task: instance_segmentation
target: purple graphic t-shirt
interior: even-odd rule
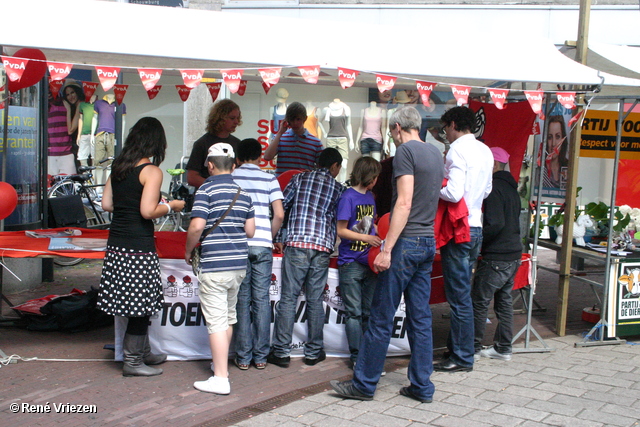
[[[373,225],[373,221],[376,215],[374,195],[369,191],[364,194],[360,193],[352,188],[348,188],[342,195],[338,203],[337,218],[338,221],[344,220],[348,221],[348,228],[358,233],[375,235],[375,229]],[[339,248],[338,266],[355,261],[368,265],[368,254],[370,245],[364,242],[342,239]]]

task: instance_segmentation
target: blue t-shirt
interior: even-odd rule
[[[376,215],[374,195],[369,191],[363,194],[350,187],[342,195],[338,203],[337,216],[338,221],[348,221],[347,228],[358,233],[376,235],[373,224]],[[368,255],[370,244],[359,241],[353,241],[342,239],[339,248],[338,266],[355,261],[368,265]]]

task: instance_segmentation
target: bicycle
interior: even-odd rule
[[[161,196],[163,201],[167,202],[171,200],[186,200],[185,208],[179,212],[171,212],[155,220],[155,231],[186,231],[190,217],[190,213],[193,203],[195,188],[184,183],[179,177],[186,172],[184,169],[167,169],[167,171],[172,177],[170,184],[168,193],[161,192]]]
[[[97,190],[104,188],[104,184],[94,184],[92,170],[97,168],[94,166],[82,166],[78,168],[79,174],[67,175],[57,175],[53,177],[52,184],[47,193],[48,198],[53,198],[74,195],[79,195],[82,200],[85,216],[87,219],[87,227],[92,228],[98,228],[102,229],[107,228],[111,220],[111,213],[107,212],[102,209],[101,203],[102,191]],[[83,258],[61,258],[54,258],[54,263],[61,266],[70,266],[75,265],[81,262]]]

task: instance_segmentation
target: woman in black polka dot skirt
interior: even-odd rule
[[[166,356],[151,353],[148,336],[149,317],[162,308],[163,296],[158,257],[155,249],[153,220],[173,211],[181,211],[185,201],[175,200],[168,203],[159,203],[162,180],[162,172],[158,165],[164,160],[167,144],[163,126],[156,118],[146,117],[139,120],[130,130],[121,153],[113,162],[111,175],[105,186],[101,205],[106,211],[114,212],[103,266],[98,303],[99,308],[109,314],[129,318],[123,342],[124,363],[123,376],[149,376],[162,374],[162,370],[147,366],[165,362]]]

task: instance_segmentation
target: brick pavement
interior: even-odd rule
[[[123,378],[120,374],[121,365],[112,361],[113,353],[102,346],[113,342],[113,327],[75,334],[30,332],[19,328],[0,328],[0,349],[9,354],[50,359],[84,359],[79,361],[24,361],[0,368],[0,425],[142,425],[223,426],[259,419],[263,426],[278,423],[331,425],[410,425],[409,421],[439,425],[455,424],[468,425],[529,425],[540,422],[557,425],[606,425],[602,414],[615,414],[622,426],[630,414],[639,415],[628,408],[639,407],[638,368],[638,347],[627,346],[572,349],[569,343],[591,327],[580,319],[582,308],[593,305],[594,296],[586,286],[572,286],[567,338],[554,338],[555,306],[557,295],[557,278],[542,271],[536,300],[549,310],[534,314],[533,324],[537,331],[554,346],[563,350],[548,354],[517,354],[512,362],[482,361],[471,374],[434,375],[437,389],[436,402],[427,407],[397,395],[397,389],[406,383],[406,358],[388,358],[386,369],[390,373],[384,378],[374,403],[344,402],[325,391],[329,380],[351,376],[345,359],[330,358],[315,367],[307,367],[297,358],[288,370],[270,365],[264,372],[253,369],[243,372],[232,366],[230,370],[233,394],[227,397],[201,393],[193,389],[192,382],[209,377],[209,361],[169,362],[163,365],[164,375],[151,378]],[[8,296],[15,303],[53,293],[66,293],[73,287],[87,289],[99,281],[99,262],[86,262],[78,266],[56,269],[54,281],[34,290]],[[44,405],[48,403],[96,404],[96,414],[12,414],[8,406],[12,403]],[[443,347],[448,329],[447,304],[434,305],[434,347]],[[516,331],[524,325],[525,315],[516,315]],[[493,325],[488,325],[487,338],[493,333]],[[628,387],[627,393],[622,393],[619,387]],[[553,258],[550,252],[540,257]]]
[[[632,344],[574,348],[574,343],[581,340],[577,335],[552,338],[545,341],[556,350],[549,353],[517,353],[510,362],[485,359],[475,363],[473,371],[468,373],[435,373],[432,377],[436,390],[433,403],[421,403],[398,394],[400,388],[409,384],[406,375],[406,367],[391,373],[382,378],[373,401],[367,402],[340,399],[331,389],[235,424],[242,427],[297,426],[307,425],[335,427],[366,426],[417,426],[421,425],[452,426],[634,426],[640,425],[640,346]]]

